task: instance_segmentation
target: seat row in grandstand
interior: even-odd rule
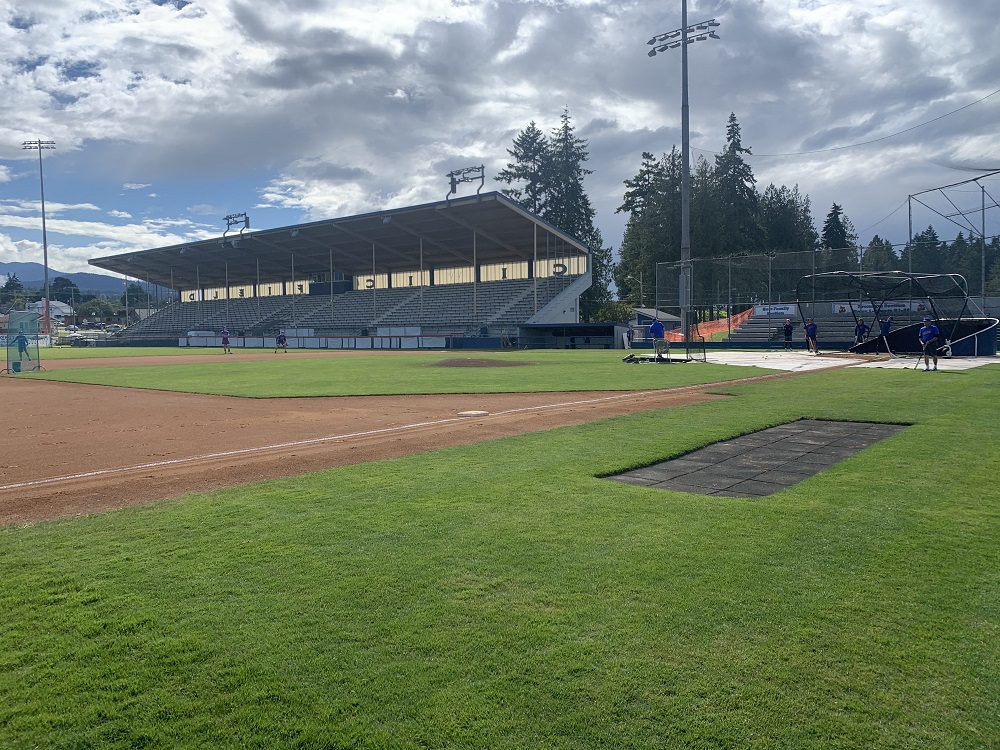
[[[786,318],[780,315],[755,314],[730,333],[728,341],[735,345],[745,344],[749,345],[783,341],[784,336],[783,327]],[[840,344],[847,344],[855,340],[855,322],[854,317],[841,315],[836,317],[817,317],[818,335],[820,343],[829,342]],[[798,342],[804,341],[803,320],[797,315],[791,319],[794,326],[793,339]],[[921,313],[910,316],[896,314],[895,327],[919,321]],[[868,327],[872,325],[871,314],[864,319]],[[868,336],[878,335],[876,331]]]
[[[183,337],[190,331],[220,331],[225,327],[237,335],[272,335],[277,329],[312,329],[318,335],[363,335],[363,331],[388,326],[420,327],[427,333],[479,333],[481,329],[509,330],[525,322],[573,281],[573,277],[508,280],[470,284],[457,284],[418,288],[410,287],[391,289],[355,290],[333,295],[283,296],[175,303],[129,328],[130,337]]]

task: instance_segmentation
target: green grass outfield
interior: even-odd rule
[[[99,359],[129,357],[200,355],[212,356],[220,354],[220,348],[190,347],[180,347],[176,346],[162,347],[115,346],[87,347],[57,346],[40,348],[40,357],[43,364],[48,360],[60,360]]]
[[[52,371],[18,376],[81,383],[257,398],[362,395],[573,391],[590,390],[646,390],[743,378],[770,372],[764,369],[700,363],[623,365],[621,352],[612,350],[553,350],[506,352],[457,351],[437,352],[383,352],[337,357],[296,357],[294,352],[273,354],[266,360],[251,360],[237,356],[222,356],[217,350],[201,364],[101,367],[97,360],[93,367]],[[484,359],[531,364],[512,367],[441,367],[434,364],[451,359]]]
[[[1000,745],[1000,426],[995,405],[1000,368],[991,366],[958,373],[849,369],[717,389],[734,398],[650,412],[77,519],[0,530],[0,747],[6,748],[780,748],[994,748]],[[708,497],[625,485],[596,478],[799,417],[874,420],[912,424],[899,434],[774,497],[756,500]]]

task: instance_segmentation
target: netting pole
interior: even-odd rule
[[[727,338],[731,339],[732,329],[731,325],[732,311],[732,257],[730,254],[727,259],[728,271],[728,285],[727,308]]]
[[[907,248],[908,264],[908,274],[912,274],[912,255],[914,250],[913,241],[912,214],[912,195],[908,195],[908,244]],[[907,321],[912,320],[912,280],[908,288],[909,291],[907,317]]]
[[[981,198],[982,202],[981,209],[981,306],[983,311],[985,311],[985,295],[986,277],[985,254],[985,197],[986,193],[984,185],[980,185],[981,189]]]

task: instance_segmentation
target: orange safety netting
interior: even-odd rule
[[[735,329],[753,315],[754,308],[751,308],[741,313],[733,315],[728,319],[722,319],[696,324],[691,327],[692,335],[698,335],[706,337],[718,332],[730,330],[730,327]],[[681,329],[676,329],[665,333],[666,340],[673,342],[683,341],[683,333]]]

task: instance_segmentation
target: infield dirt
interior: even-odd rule
[[[638,394],[599,392],[440,395],[273,399],[249,399],[84,385],[4,377],[5,427],[0,438],[0,524],[26,523],[92,513],[329,468],[372,461],[591,421],[601,418],[722,398],[704,392],[712,386],[700,386]],[[205,361],[203,354],[162,357],[128,357],[93,360],[49,360],[46,368],[137,366]],[[486,417],[458,418],[463,411],[488,411]],[[258,359],[275,357],[271,351],[237,356]]]

